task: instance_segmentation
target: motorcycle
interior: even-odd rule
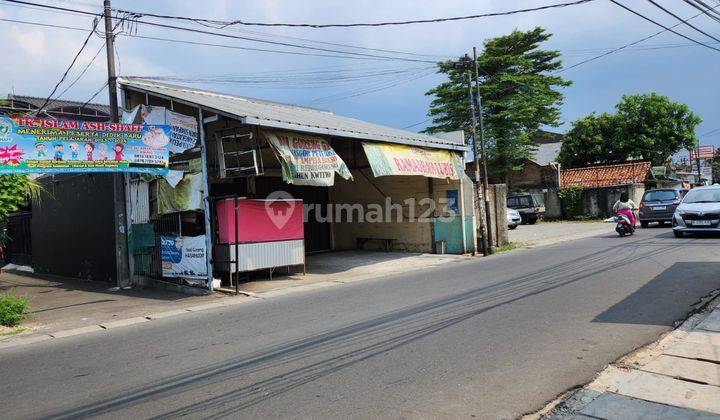
[[[633,226],[629,216],[625,214],[619,213],[605,220],[605,222],[612,223],[616,223],[616,227],[615,230],[621,238],[627,235],[633,235],[635,231],[635,227]]]

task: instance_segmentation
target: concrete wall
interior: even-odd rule
[[[445,241],[445,253],[461,254],[464,250],[469,253],[473,251],[473,240],[477,240],[474,234],[477,224],[475,217],[473,198],[474,185],[467,177],[463,182],[463,200],[465,213],[464,222],[460,223],[461,217],[459,206],[453,218],[444,208],[448,195],[448,191],[455,191],[459,198],[460,180],[453,180],[431,179],[433,192],[433,197],[436,207],[434,214],[435,218],[433,221],[434,239],[436,246],[435,252],[440,253],[439,241]],[[463,233],[460,226],[465,228],[465,249],[462,242]]]
[[[493,243],[496,247],[505,245],[509,242],[506,211],[507,207],[507,186],[504,184],[490,184],[488,190],[488,197],[491,202],[490,209],[490,214],[493,226],[492,227],[492,231]]]
[[[591,217],[607,217],[613,213],[612,208],[615,202],[619,199],[622,192],[628,192],[630,199],[634,201],[638,206],[645,191],[644,184],[635,184],[631,185],[612,187],[587,189],[583,190],[583,215]]]
[[[366,213],[370,204],[376,204],[386,209],[386,196],[395,208],[401,208],[402,213],[401,222],[397,221],[399,211],[395,210],[386,215],[384,210],[382,221],[372,222],[358,222],[357,217],[351,222],[344,217],[339,221],[335,219],[331,225],[332,244],[334,250],[356,249],[356,238],[361,237],[394,239],[393,249],[397,251],[422,252],[433,252],[432,232],[430,218],[431,210],[429,205],[416,205],[414,211],[416,217],[424,216],[429,219],[425,222],[407,220],[414,210],[404,200],[414,198],[416,202],[430,198],[430,186],[428,178],[417,176],[388,176],[375,178],[370,169],[359,169],[351,171],[355,181],[345,180],[336,176],[334,186],[329,188],[329,202],[337,208],[337,204],[360,204]],[[382,244],[373,241],[366,244],[366,249],[381,249]]]

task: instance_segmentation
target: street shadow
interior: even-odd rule
[[[387,313],[363,321],[223,360],[142,385],[122,390],[115,395],[71,409],[49,414],[54,418],[73,418],[112,414],[122,410],[132,410],[145,403],[153,404],[153,409],[164,406],[160,402],[166,398],[175,403],[182,401],[179,407],[168,408],[157,418],[173,418],[183,416],[214,418],[229,416],[240,416],[239,412],[286,393],[303,385],[345,369],[358,363],[413,343],[489,311],[581,281],[609,270],[617,269],[622,270],[648,258],[662,258],[673,251],[674,245],[667,244],[620,253],[614,248],[593,251],[574,259],[551,265],[509,279]]]
[[[697,298],[704,296],[713,290],[720,288],[720,262],[679,262],[672,265],[632,294],[595,317],[592,322],[670,326],[674,326],[675,322],[684,318],[692,307],[677,305],[677,301],[685,301],[692,305],[697,303]]]

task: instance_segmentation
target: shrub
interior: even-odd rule
[[[561,202],[563,214],[566,218],[574,218],[580,216],[582,211],[583,190],[578,186],[572,184],[571,186],[558,190],[558,196]]]
[[[0,296],[0,325],[11,327],[18,325],[22,321],[29,315],[25,310],[27,307],[27,299],[23,297],[13,297],[10,293],[6,293]]]

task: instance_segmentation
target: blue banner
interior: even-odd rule
[[[0,174],[27,173],[127,172],[148,173],[163,175],[167,173],[169,164],[169,127],[164,125],[142,125],[102,122],[58,120],[18,117],[11,117],[0,115]]]

